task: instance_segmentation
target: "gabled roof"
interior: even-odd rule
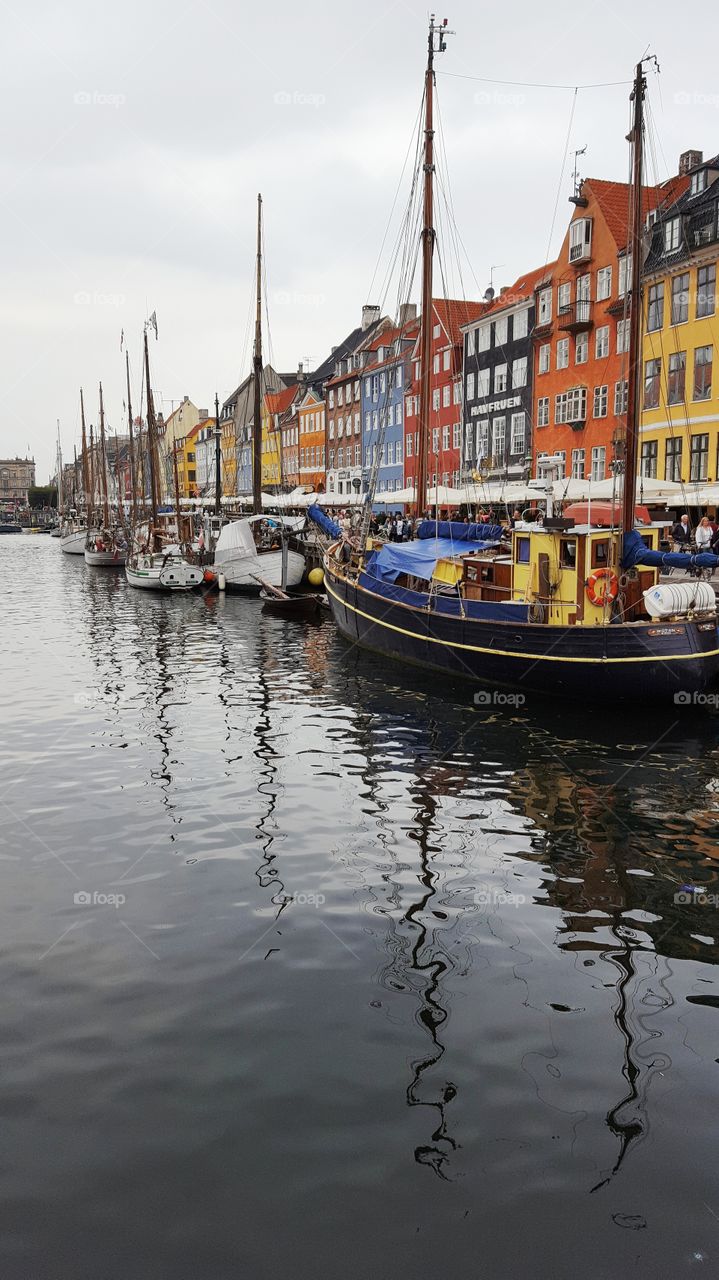
[[[481,316],[488,308],[489,304],[485,301],[473,301],[437,298],[432,300],[433,311],[450,342],[455,343],[460,342],[460,334],[462,326]]]
[[[719,193],[719,179],[715,178],[701,191],[692,194],[690,185],[686,187],[672,205],[662,211],[660,220],[655,224],[650,250],[644,264],[644,272],[670,268],[701,248],[716,245],[717,235],[715,210]],[[676,249],[667,251],[664,242],[664,224],[674,217],[681,217],[681,235]],[[693,167],[686,181],[690,184],[691,175],[703,169],[719,171],[719,157],[714,157]]]
[[[482,321],[486,318],[504,310],[511,309],[525,302],[532,302],[535,290],[543,284],[551,281],[552,274],[557,262],[552,262],[525,273],[517,279],[511,287],[498,294],[492,301],[488,303],[478,319]],[[477,323],[476,319],[462,326],[463,332]]]
[[[630,184],[591,178],[586,178],[582,185],[582,193],[589,192],[595,199],[618,249],[624,249],[627,245]],[[650,210],[664,208],[673,203],[688,186],[689,178],[684,175],[672,177],[665,182],[654,186],[642,187],[642,222]]]
[[[268,413],[273,414],[281,414],[291,405],[297,392],[297,385],[295,384],[279,391],[266,393],[264,398]]]
[[[381,326],[386,327],[386,317],[374,321],[365,329],[360,325],[349,334],[326,358],[314,372],[308,376],[308,383],[317,384],[325,382],[332,376],[336,362],[352,354],[362,346],[367,338]]]

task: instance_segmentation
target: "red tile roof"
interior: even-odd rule
[[[596,199],[606,222],[607,226],[619,249],[624,248],[627,242],[629,210],[629,184],[589,178],[583,184],[583,193],[586,189]],[[647,186],[642,189],[642,220],[651,209],[667,206],[675,201],[688,187],[689,177],[684,175],[673,177],[656,186]]]
[[[526,300],[531,299],[536,288],[544,282],[550,282],[556,262],[551,262],[544,266],[525,273],[517,279],[512,286],[496,296],[491,303],[487,304],[482,316],[489,315],[517,305]]]
[[[456,343],[460,341],[460,327],[481,316],[488,308],[489,304],[484,300],[480,302],[463,300],[443,299],[433,299],[433,311],[445,330],[451,342]]]
[[[270,393],[266,393],[265,400],[268,412],[272,414],[279,414],[284,412],[292,403],[295,397],[298,387],[294,385],[277,392]]]

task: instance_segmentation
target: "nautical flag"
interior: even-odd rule
[[[153,326],[156,334],[156,340],[158,337],[158,328],[156,314],[154,310],[149,320],[149,324]]]
[[[120,352],[122,352],[123,348],[124,340],[124,329],[121,330],[120,348]]]

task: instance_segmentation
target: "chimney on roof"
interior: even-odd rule
[[[399,308],[399,327],[403,328],[413,321],[417,319],[417,305],[413,303],[402,303]]]
[[[489,286],[485,291],[484,298],[487,303],[491,303],[493,300],[495,295],[495,291],[493,287]]]
[[[303,362],[301,360],[298,364],[297,375],[297,385],[302,385],[306,382],[306,377],[303,366]]]
[[[504,286],[500,287],[500,298],[504,296],[508,291],[508,286]]]
[[[362,307],[362,322],[361,327],[364,332],[380,319],[380,307],[376,305],[371,305],[367,304]]]
[[[696,150],[688,150],[680,155],[678,172],[680,176],[685,176],[693,169],[702,164],[703,160],[703,152]]]
[[[183,403],[188,403],[189,401],[189,397],[188,395],[184,395],[183,398]]]

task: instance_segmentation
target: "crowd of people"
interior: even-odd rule
[[[708,551],[719,556],[719,525],[717,521],[706,516],[701,518],[696,528],[692,527],[688,514],[684,513],[672,529],[673,550],[699,553]]]

